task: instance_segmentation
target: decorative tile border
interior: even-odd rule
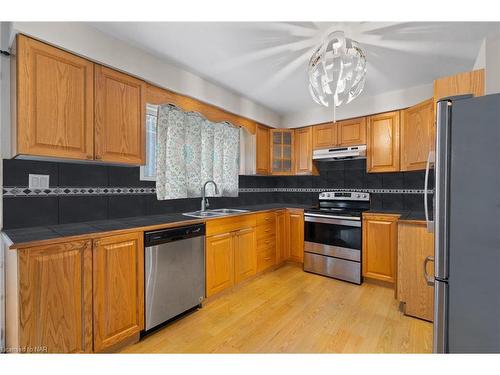
[[[10,197],[39,197],[62,196],[88,196],[117,195],[141,195],[156,194],[156,188],[140,187],[56,187],[42,190],[38,189],[29,189],[26,187],[3,187],[3,196],[7,198]],[[374,189],[354,188],[350,189],[324,188],[240,188],[239,193],[272,193],[276,192],[291,193],[319,193],[324,191],[341,192],[349,191],[358,192],[363,192],[379,194],[424,194],[426,190],[420,189]],[[428,190],[428,194],[433,194],[433,190]]]

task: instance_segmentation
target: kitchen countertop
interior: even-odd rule
[[[171,227],[201,223],[210,220],[228,216],[220,216],[215,218],[194,218],[186,216],[181,213],[171,213],[167,214],[152,215],[86,222],[45,226],[10,229],[3,230],[3,234],[7,237],[11,249],[30,247],[30,246],[46,244],[71,240],[82,240],[101,236],[105,233],[110,235],[137,230],[154,230]],[[256,212],[287,208],[296,208],[300,209],[309,208],[310,205],[271,203],[273,204],[264,204],[234,207],[231,208],[248,210],[248,213],[233,214],[229,216],[243,215]]]
[[[422,211],[407,211],[403,210],[383,209],[371,209],[367,211],[365,211],[365,213],[376,214],[395,214],[400,215],[399,221],[420,221],[425,222],[425,213]]]

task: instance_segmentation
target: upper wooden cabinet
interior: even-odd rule
[[[485,72],[483,68],[479,70],[471,71],[458,74],[451,76],[440,78],[434,81],[434,103],[445,97],[464,94],[472,94],[475,96],[480,96],[484,95],[484,86]]]
[[[344,146],[359,145],[366,144],[366,117],[361,117],[352,119],[339,121],[337,124],[337,142],[339,146]]]
[[[295,174],[316,174],[317,172],[312,160],[312,156],[313,152],[312,147],[313,134],[312,127],[305,127],[307,128],[295,129],[295,151],[294,155],[295,163]]]
[[[79,353],[92,351],[92,250],[90,241],[77,241],[18,250],[19,294],[19,348],[46,348],[49,353]]]
[[[94,351],[99,352],[110,350],[116,345],[139,334],[144,327],[144,260],[143,233],[139,232],[102,238],[94,241],[93,250],[93,301]]]
[[[274,129],[270,129],[271,139],[271,173],[277,175],[288,175],[293,173],[293,154],[294,134],[294,130]]]
[[[434,256],[434,235],[428,232],[426,226],[425,222],[399,222],[398,227],[398,277],[397,284],[398,300],[404,304],[404,310],[405,314],[431,321],[433,320],[434,301],[433,286],[428,285],[424,276],[424,265],[427,258]],[[426,270],[429,277],[433,278],[433,262],[428,262]]]
[[[145,156],[145,96],[146,86],[144,82],[130,76],[102,66],[96,65],[95,70],[96,93],[95,102],[95,158],[102,161],[118,163],[144,164]]]
[[[374,115],[368,117],[367,128],[367,172],[396,172],[400,170],[400,111],[395,111]]]
[[[15,132],[17,136],[16,154],[77,159],[93,159],[94,154],[93,145],[94,123],[94,64],[87,60],[22,35],[18,34],[15,49],[16,66],[17,74],[11,78],[16,85],[16,106],[17,128]]]
[[[313,138],[313,149],[319,149],[333,147],[337,145],[337,123],[328,123],[316,125],[312,126]]]
[[[396,282],[396,268],[397,238],[398,234],[397,229],[398,215],[389,215],[363,214],[362,239],[362,273],[364,277],[381,280],[391,283]]]
[[[434,125],[434,103],[432,98],[405,110],[402,113],[400,147],[401,145],[401,171],[422,170],[426,168],[426,164],[429,153],[433,148],[435,128]]]
[[[256,128],[256,174],[267,175],[270,173],[270,129],[266,127],[261,125],[257,125]]]

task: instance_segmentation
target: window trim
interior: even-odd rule
[[[146,123],[145,127],[146,135],[146,143],[145,147],[146,151],[146,160],[148,159],[147,154],[148,150],[147,143],[147,116],[153,116],[157,118],[158,116],[158,105],[155,105],[147,103],[146,106],[146,114],[145,119]],[[140,168],[140,180],[143,181],[156,181],[156,175],[154,176],[146,176],[145,173],[145,165],[141,165]]]

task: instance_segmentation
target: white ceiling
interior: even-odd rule
[[[347,36],[359,42],[367,55],[367,81],[362,96],[371,96],[395,90],[431,83],[435,78],[472,69],[483,38],[498,27],[498,23],[431,22],[383,23],[374,22],[336,23],[292,22],[253,22],[249,23],[199,22],[103,22],[91,24],[102,31],[168,61],[176,64],[211,81],[264,105],[282,115],[318,107],[311,98],[307,88],[307,64],[312,51],[329,32],[336,30],[344,30]]]

